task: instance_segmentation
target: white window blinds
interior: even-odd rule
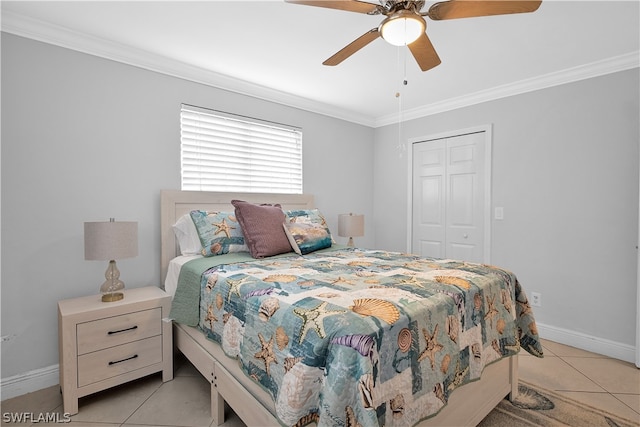
[[[302,131],[298,128],[199,108],[183,104],[181,110],[181,146],[182,190],[239,192],[302,193]]]

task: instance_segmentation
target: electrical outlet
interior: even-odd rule
[[[541,294],[537,292],[532,292],[531,295],[531,304],[532,306],[541,307]]]

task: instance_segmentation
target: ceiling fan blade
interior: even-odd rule
[[[323,65],[334,66],[339,64],[353,54],[374,40],[380,37],[380,33],[377,27],[359,37],[332,56],[323,62]]]
[[[298,4],[335,9],[360,13],[371,14],[379,13],[378,5],[362,1],[354,0],[284,0],[288,3]]]
[[[440,20],[497,15],[534,12],[538,9],[542,1],[540,0],[514,0],[496,0],[492,1],[474,0],[452,0],[433,4],[428,11],[428,16],[434,20]]]
[[[426,71],[435,67],[441,63],[441,61],[435,49],[426,33],[423,33],[417,40],[410,44],[408,46],[422,71]]]

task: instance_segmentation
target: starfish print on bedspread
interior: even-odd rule
[[[227,282],[229,286],[229,291],[227,301],[230,301],[233,292],[234,293],[239,297],[241,296],[240,293],[240,287],[248,281],[249,279],[248,277],[244,277],[240,279],[235,279],[227,278]]]
[[[527,299],[523,302],[516,300],[517,306],[520,311],[519,316],[523,316],[528,315],[533,313],[532,309]]]
[[[232,237],[230,233],[232,229],[235,229],[235,227],[231,227],[230,225],[226,223],[226,219],[223,218],[221,222],[219,223],[212,223],[212,225],[216,227],[215,235],[222,233],[226,234],[227,239],[228,238]]]
[[[270,364],[273,363],[279,364],[273,352],[273,335],[267,343],[262,335],[263,334],[258,333],[258,337],[260,341],[261,347],[261,351],[255,354],[254,357],[258,359],[262,359],[265,365],[265,370],[268,376],[270,376]]]
[[[207,308],[207,315],[205,319],[205,323],[206,322],[208,321],[210,325],[210,329],[214,330],[213,329],[213,324],[219,320],[216,316],[215,317],[213,304],[209,304]]]
[[[407,285],[416,286],[424,289],[424,285],[422,281],[416,276],[412,275],[407,278],[402,278],[398,280],[398,284],[403,285]]]
[[[345,310],[327,310],[327,305],[330,304],[326,301],[311,309],[307,309],[299,307],[294,308],[293,312],[302,319],[303,323],[300,333],[299,342],[301,344],[310,329],[314,329],[320,338],[324,338],[326,335],[323,324],[324,318],[336,314],[345,313]]]
[[[495,307],[495,301],[496,297],[494,294],[491,298],[491,296],[486,296],[486,300],[489,307],[488,311],[485,315],[485,321],[489,320],[491,326],[493,329],[493,319],[498,313],[497,309]]]
[[[335,279],[331,281],[331,284],[335,285],[344,284],[351,285],[355,284],[352,281],[342,277],[343,276],[340,276]]]
[[[426,328],[421,329],[426,342],[426,348],[422,351],[417,360],[420,362],[427,358],[430,360],[432,370],[436,369],[435,368],[435,357],[436,353],[440,351],[444,348],[441,344],[437,342],[437,335],[439,326],[437,323],[431,336]]]

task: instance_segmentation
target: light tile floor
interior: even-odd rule
[[[519,371],[520,379],[532,384],[557,392],[573,399],[640,423],[640,369],[636,368],[634,364],[603,356],[546,340],[542,340],[545,353],[545,357],[541,359],[530,355],[524,351],[520,351],[519,364]]]
[[[209,384],[195,369],[191,364],[179,356],[176,360],[175,379],[163,384],[159,374],[154,375],[80,399],[80,412],[71,418],[71,427],[160,426],[206,427],[212,424],[209,412]],[[520,379],[557,392],[640,423],[640,370],[631,364],[549,341],[543,340],[546,358],[540,359],[529,355],[523,351],[519,360]],[[0,402],[2,414],[31,413],[36,417],[40,414],[63,413],[62,400],[58,385]],[[245,425],[231,412],[224,427],[241,427]],[[10,424],[36,427],[48,424],[27,422]],[[3,416],[1,421],[2,425],[7,425]]]

